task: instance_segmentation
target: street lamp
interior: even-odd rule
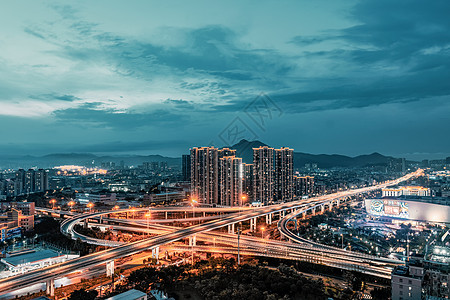
[[[237,231],[238,237],[238,265],[240,265],[240,241],[241,227],[239,223]]]
[[[240,206],[242,207],[247,198],[247,196],[246,195],[242,195],[241,200],[242,200]]]
[[[195,216],[195,205],[197,202],[197,200],[193,198],[192,200],[191,198],[192,213],[192,217],[194,220]],[[194,221],[193,222],[194,224]]]
[[[57,199],[51,199],[50,202],[52,205],[52,209],[54,209],[54,206],[57,201],[55,200]]]
[[[264,233],[265,227],[261,227],[261,235],[263,239],[264,237]]]
[[[70,208],[71,211],[72,209],[75,204],[75,202],[74,201],[70,201],[68,204],[68,205]]]
[[[145,214],[145,216],[147,220],[147,235],[149,235],[149,219],[151,216],[150,209],[149,212]]]
[[[92,210],[92,207],[95,205],[93,203],[89,202],[87,205],[88,209],[89,208],[91,214]]]

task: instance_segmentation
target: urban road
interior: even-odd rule
[[[246,210],[244,214],[238,212],[227,215],[222,218],[186,228],[179,229],[178,231],[169,233],[117,247],[109,249],[51,266],[0,280],[0,293],[6,292],[41,282],[45,282],[78,270],[83,269],[107,262],[111,260],[161,246],[196,234],[213,230],[232,224],[245,221],[269,214],[287,210],[296,209],[312,202],[317,203],[328,203],[333,200],[355,195],[366,193],[407,180],[420,174],[420,169],[415,172],[406,175],[398,179],[373,186],[331,194],[305,200],[299,200],[291,202],[255,208],[251,210]],[[64,224],[63,232],[72,229],[75,224],[83,220],[98,216],[111,214],[111,212],[104,212],[89,214],[74,218]]]

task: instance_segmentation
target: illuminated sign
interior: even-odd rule
[[[409,210],[408,203],[403,201],[389,199],[383,200],[379,199],[375,199],[370,201],[370,213],[374,215],[400,218],[409,219]]]

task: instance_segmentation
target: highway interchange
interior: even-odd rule
[[[366,193],[407,180],[420,174],[420,169],[398,179],[372,186],[330,194],[313,198],[298,200],[290,202],[248,209],[236,208],[228,209],[229,214],[223,215],[216,219],[211,220],[185,228],[178,227],[177,230],[161,230],[162,234],[138,241],[122,245],[116,244],[111,248],[62,263],[0,280],[0,293],[3,293],[41,282],[46,282],[73,272],[101,264],[122,257],[138,253],[142,251],[160,247],[194,235],[199,236],[205,233],[211,234],[211,231],[229,225],[246,221],[270,214],[286,211],[291,212],[278,223],[278,227],[282,235],[293,241],[299,241],[297,236],[287,229],[287,224],[289,220],[311,208],[323,205],[329,205],[337,200],[360,194]],[[396,261],[343,250],[338,248],[330,247],[319,249],[313,245],[304,245],[292,243],[288,246],[279,241],[258,241],[249,237],[242,237],[243,254],[262,255],[275,257],[288,256],[293,259],[301,257],[312,262],[322,263],[343,268],[348,265],[347,269],[353,268],[367,273],[385,277],[389,275],[385,268],[376,264],[394,266]],[[92,213],[75,216],[63,222],[61,228],[62,232],[75,238],[81,237],[73,229],[75,224],[97,217],[111,215],[112,211]],[[131,211],[131,209],[113,211],[115,213]],[[213,252],[219,250],[224,252],[226,248],[210,250]],[[211,211],[217,211],[223,208],[210,208]],[[228,253],[233,252],[235,248],[229,248]],[[230,239],[227,243],[234,246]],[[184,209],[190,212],[192,208]],[[167,208],[171,211],[175,208]],[[166,209],[157,208],[162,211]],[[195,219],[202,220],[201,217]],[[149,208],[139,210],[148,210]]]

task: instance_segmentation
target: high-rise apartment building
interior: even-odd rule
[[[185,181],[190,181],[191,175],[191,156],[189,155],[182,155],[182,180]]]
[[[221,201],[222,193],[222,185],[221,174],[219,166],[219,160],[226,157],[227,161],[236,154],[236,151],[228,148],[218,149],[214,147],[196,147],[191,149],[190,161],[191,169],[191,194],[199,203],[212,205],[216,204],[227,203],[222,205],[234,205],[234,199],[230,194],[236,194],[236,192],[224,193],[227,195],[225,200]],[[230,183],[231,178],[226,178],[225,182]],[[242,182],[240,184],[240,192],[242,195]],[[242,181],[242,173],[239,179]],[[241,159],[239,164],[242,164]],[[233,204],[228,202],[233,201]]]
[[[293,197],[293,149],[283,147],[280,149],[274,149],[274,200],[279,201],[292,201]]]
[[[15,176],[15,182],[16,182],[18,186],[18,190],[16,192],[17,194],[21,194],[24,188],[25,178],[26,171],[24,169],[20,169],[16,171]]]
[[[243,195],[245,198],[245,202],[249,202],[249,201],[253,200],[253,164],[247,164],[243,163]]]
[[[226,157],[236,156],[236,150],[231,149],[227,148],[223,148],[218,150],[218,156],[219,158]]]
[[[274,200],[285,201],[291,201],[294,196],[293,155],[293,149],[287,148],[276,149],[266,146],[253,149],[253,164],[243,164],[241,158],[236,157],[236,150],[227,148],[219,149],[212,147],[196,147],[191,149],[189,157],[182,156],[183,172],[183,177],[186,176],[188,163],[190,159],[191,196],[200,203],[211,205],[218,204],[226,206],[241,205],[250,201],[260,202],[266,204]]]
[[[310,176],[294,176],[294,195],[295,197],[308,196],[313,194],[314,192],[314,177]]]
[[[253,200],[266,204],[273,201],[274,189],[274,180],[273,149],[266,146],[263,146],[258,148],[253,148]]]
[[[190,162],[191,160],[191,196],[196,199],[199,203],[212,205],[215,204],[219,204],[219,198],[218,157],[218,149],[213,147],[196,147],[191,149]]]
[[[47,171],[43,169],[38,169],[40,170],[35,171],[34,176],[35,176],[34,185],[34,192],[42,192],[48,190],[48,173]]]
[[[242,205],[242,189],[243,179],[242,158],[238,158],[234,156],[225,156],[219,159],[219,176],[220,204],[224,206],[238,206]]]

